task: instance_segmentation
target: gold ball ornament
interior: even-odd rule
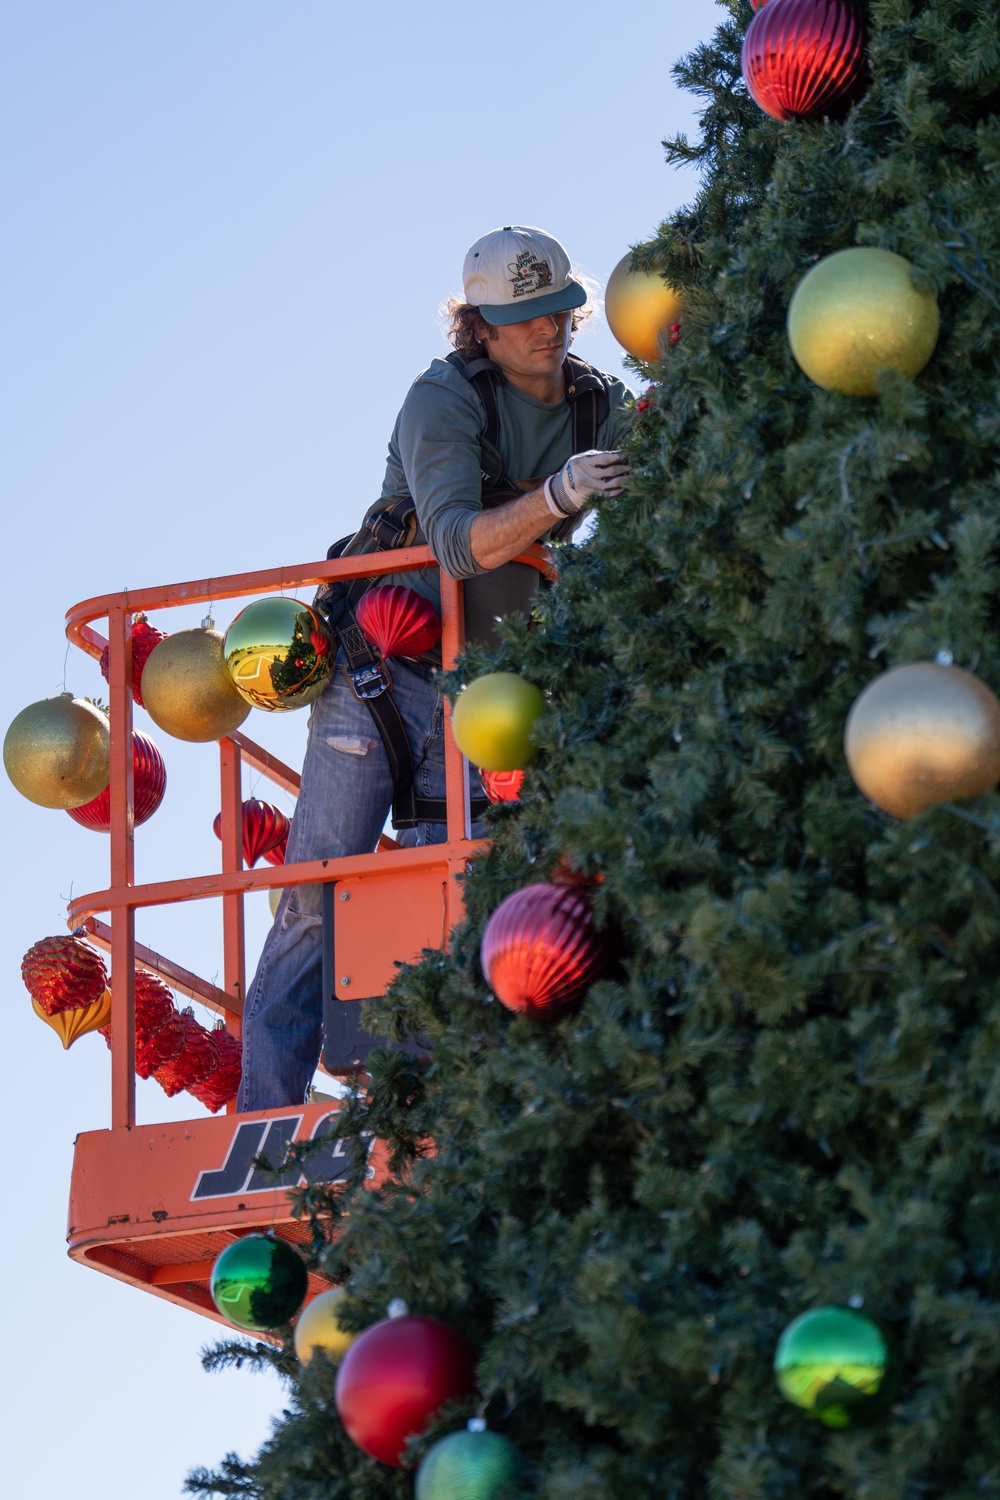
[[[234,620],[226,634],[224,648],[225,665],[235,689],[250,705],[270,711],[290,710],[308,705],[324,690],[334,669],[335,655],[320,616],[310,606],[290,597],[270,596],[248,605]]]
[[[815,265],[798,284],[788,309],[787,328],[793,356],[809,379],[822,388],[856,396],[874,396],[878,393],[877,376],[881,370],[892,369],[912,379],[922,370],[934,353],[941,323],[937,301],[931,292],[918,290],[912,279],[912,266],[904,257],[873,247],[854,247],[829,255]]]
[[[249,707],[235,690],[225,669],[223,657],[223,637],[208,621],[202,627],[176,632],[157,644],[146,661],[142,676],[142,690],[145,707],[156,724],[175,738],[190,742],[207,742],[220,739],[234,731],[248,717]]]
[[[303,1308],[296,1321],[294,1329],[294,1349],[300,1363],[307,1364],[316,1349],[323,1350],[333,1362],[338,1363],[356,1337],[342,1328],[338,1320],[338,1312],[346,1295],[344,1288],[336,1287],[318,1295]]]
[[[666,335],[672,324],[678,322],[683,312],[682,294],[678,289],[666,283],[657,272],[630,270],[631,253],[627,253],[618,263],[609,277],[605,293],[605,314],[612,334],[625,350],[636,359],[648,364],[662,358],[661,337]]]
[[[929,808],[959,798],[973,798],[992,791],[1000,781],[1000,702],[991,690],[974,675],[958,667],[925,661],[896,667],[873,680],[856,699],[845,722],[844,747],[851,775],[864,795],[881,809],[901,819],[912,818]]]
[[[538,687],[515,673],[501,672],[485,675],[470,684],[457,699],[452,714],[452,727],[455,740],[462,752],[472,763],[489,771],[506,771],[522,768],[537,752],[531,738],[533,725],[545,706],[544,696]]]
[[[3,750],[4,765],[9,779],[21,794],[39,806],[69,810],[89,802],[107,787],[110,776],[110,735],[107,715],[91,703],[67,693],[31,704],[18,714],[6,732]]]
[[[62,1042],[63,1048],[68,1049],[78,1037],[109,1025],[111,1018],[111,992],[106,988],[102,997],[86,1006],[60,1011],[50,1015],[32,997],[31,1006],[36,1015],[56,1032]]]

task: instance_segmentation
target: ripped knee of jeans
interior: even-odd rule
[[[332,749],[349,755],[361,757],[367,756],[372,749],[376,748],[377,740],[352,736],[329,736],[326,742]]]

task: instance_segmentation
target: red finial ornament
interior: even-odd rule
[[[138,731],[133,731],[133,791],[134,825],[138,826],[149,819],[158,809],[166,789],[166,767],[161,751],[150,738]],[[90,802],[67,810],[69,816],[81,825],[100,831],[110,831],[110,785]]]
[[[148,623],[145,614],[139,612],[133,620],[131,639],[132,661],[132,697],[137,704],[144,707],[141,692],[141,677],[146,660],[156,645],[166,638],[166,633]],[[100,669],[105,680],[109,680],[109,647],[105,645],[100,658]]]
[[[101,999],[107,986],[107,972],[101,955],[78,936],[64,934],[45,938],[34,944],[23,957],[21,967],[22,979],[32,998],[45,1015],[50,1017],[65,1011],[83,1008]]]
[[[355,612],[358,624],[367,640],[376,646],[383,656],[418,656],[430,650],[441,637],[441,620],[430,601],[414,590],[400,585],[378,585],[364,594]]]
[[[241,1067],[242,1051],[240,1042],[226,1030],[224,1023],[220,1023],[211,1034],[217,1048],[218,1060],[216,1068],[205,1080],[188,1085],[188,1092],[212,1113],[216,1113],[236,1097],[241,1079]]]
[[[282,859],[270,861],[275,864],[283,862],[283,850],[287,840],[290,824],[284,813],[272,804],[251,797],[242,803],[242,839],[244,864],[251,869],[257,860],[280,846],[282,850]],[[212,824],[217,837],[222,838],[222,816],[220,811]]]
[[[769,0],[753,19],[745,35],[742,50],[742,72],[750,94],[761,109],[776,120],[810,121],[844,112],[859,94],[864,79],[865,41],[863,16],[850,0]]]
[[[179,1020],[183,1033],[183,1042],[177,1054],[154,1072],[153,1076],[169,1097],[206,1081],[217,1069],[219,1062],[219,1051],[213,1033],[199,1023],[189,1008],[180,1014]]]
[[[570,1012],[581,1002],[589,986],[605,972],[610,958],[608,941],[597,931],[589,904],[579,889],[540,882],[517,891],[501,902],[488,921],[481,944],[481,963],[488,985],[507,1008],[541,1018],[557,1018]]]

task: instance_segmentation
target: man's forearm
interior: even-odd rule
[[[549,509],[543,490],[540,488],[505,504],[482,512],[473,519],[470,534],[470,542],[473,558],[480,567],[489,570],[496,568],[518,556],[527,546],[536,541],[555,524],[557,519]]]

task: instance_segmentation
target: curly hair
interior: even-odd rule
[[[496,329],[483,318],[478,308],[454,296],[445,305],[443,310],[447,323],[447,338],[458,352],[470,357],[489,357],[488,343],[496,339]],[[573,311],[571,327],[574,334],[592,312],[588,306]]]

